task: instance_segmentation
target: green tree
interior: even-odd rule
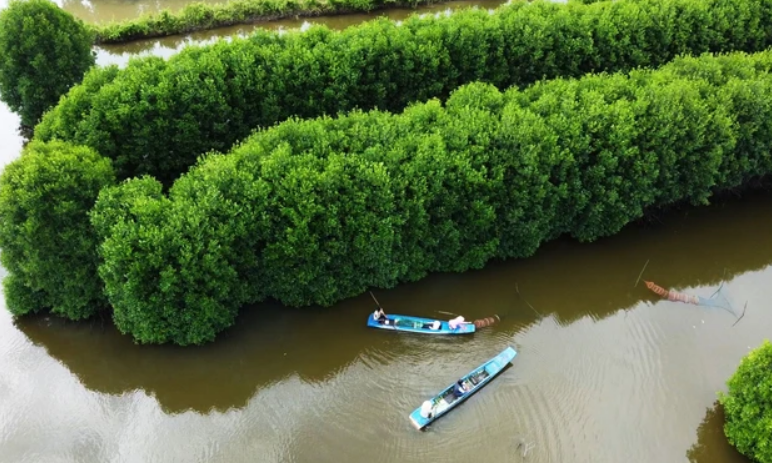
[[[208,215],[216,202],[226,209],[234,204],[214,189],[204,186],[191,194],[196,195],[197,202],[172,202],[162,195],[162,185],[152,177],[129,179],[118,187],[104,188],[91,214],[92,222],[101,239],[99,253],[103,260],[99,273],[114,311],[113,320],[120,332],[132,334],[136,341],[142,343],[160,343],[173,342],[180,345],[200,344],[214,339],[215,334],[233,324],[240,305],[244,303],[251,286],[240,279],[250,276],[234,263],[240,258],[254,262],[250,255],[236,256],[239,238],[250,238],[238,232],[240,227],[226,217],[238,211],[216,211],[220,215]],[[134,265],[134,253],[150,258],[141,265]],[[149,221],[141,229],[134,226],[137,216]],[[136,304],[139,293],[145,302]],[[191,288],[181,293],[180,288]]]
[[[772,463],[772,344],[766,339],[763,344],[744,357],[736,371],[727,383],[728,393],[719,393],[719,401],[724,407],[726,419],[724,427],[724,431],[728,439],[740,452],[758,463]]]
[[[0,260],[9,273],[4,282],[7,305],[11,312],[18,315],[49,308],[55,313],[74,320],[86,318],[107,305],[97,273],[97,240],[88,215],[101,188],[114,182],[115,177],[111,161],[99,155],[89,148],[56,141],[48,143],[33,141],[25,149],[22,156],[7,166],[0,177]]]
[[[22,125],[31,127],[35,125],[46,110],[55,105],[61,96],[72,86],[80,81],[84,74],[95,63],[95,56],[91,50],[93,35],[83,23],[48,0],[12,0],[6,9],[0,13],[0,99],[21,116]]]
[[[418,280],[430,272],[460,272],[480,267],[492,259],[531,256],[542,242],[567,234],[588,242],[617,232],[623,226],[642,217],[645,210],[679,202],[705,203],[716,189],[730,188],[751,176],[772,172],[772,164],[764,156],[772,140],[772,126],[765,120],[772,95],[772,51],[751,55],[686,57],[660,69],[546,81],[524,89],[513,87],[503,93],[491,84],[477,82],[456,89],[444,105],[436,99],[410,105],[400,114],[374,110],[305,119],[294,118],[258,131],[225,154],[208,154],[163,193],[162,184],[153,178],[133,179],[102,192],[91,216],[100,237],[100,269],[118,329],[144,343],[202,344],[234,322],[239,306],[271,298],[289,306],[328,305],[375,287],[389,287],[400,282]]]
[[[772,0],[623,0],[560,4],[544,0],[504,5],[491,14],[483,10],[468,9],[440,18],[409,17],[400,24],[383,18],[337,32],[322,26],[285,34],[263,31],[206,46],[189,46],[168,60],[152,57],[134,59],[113,76],[94,76],[72,89],[35,129],[35,137],[44,140],[57,138],[89,146],[113,160],[120,179],[149,174],[168,186],[208,151],[225,151],[259,127],[270,127],[290,117],[310,118],[360,108],[400,112],[411,102],[447,98],[457,86],[481,80],[502,89],[559,77],[577,77],[590,72],[614,72],[662,65],[679,55],[736,50],[766,50],[772,43]],[[596,98],[595,116],[572,125],[578,138],[586,127],[601,132],[618,123],[629,129],[622,137],[599,141],[599,145],[576,146],[580,149],[625,150],[625,162],[636,162],[636,150],[627,144],[636,137],[637,127],[629,124],[631,116],[643,108],[602,100],[603,92],[561,84],[569,98]],[[603,206],[590,202],[597,197],[608,198],[607,205],[619,209],[620,203],[604,191],[614,180],[613,171],[605,185],[577,197],[577,204],[587,200],[588,225],[593,227]],[[738,105],[753,108],[752,90],[741,93]],[[624,219],[623,213],[613,218],[607,229],[612,233]],[[607,162],[588,174],[604,177],[602,170],[615,167]],[[764,120],[762,112],[748,133]],[[764,144],[749,147],[762,154]],[[482,203],[477,211],[484,215],[486,207]]]

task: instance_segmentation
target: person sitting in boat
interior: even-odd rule
[[[389,325],[389,321],[385,313],[381,307],[378,307],[375,311],[373,315],[373,317],[378,323],[382,324]]]
[[[454,395],[458,398],[462,397],[468,390],[464,383],[463,379],[459,379],[461,380],[458,380],[454,387]]]
[[[428,419],[432,418],[434,410],[434,406],[430,400],[426,400],[422,405],[419,413],[424,419]]]
[[[426,323],[421,326],[425,329],[435,330],[439,330],[441,327],[441,322],[435,320],[434,322],[430,323]]]
[[[462,327],[463,325],[468,324],[473,324],[470,322],[466,322],[463,316],[459,316],[455,318],[450,320],[449,321],[449,326],[451,330],[455,330]]]

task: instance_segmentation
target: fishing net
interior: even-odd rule
[[[721,309],[726,311],[738,318],[738,315],[733,308],[730,302],[721,291],[723,284],[709,297],[705,297],[680,293],[673,290],[668,290],[650,281],[644,281],[646,285],[651,291],[668,300]]]

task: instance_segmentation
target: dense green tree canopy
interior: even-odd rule
[[[356,111],[333,118],[293,119],[254,134],[225,155],[211,154],[178,180],[165,196],[160,183],[151,178],[134,179],[103,191],[91,216],[100,238],[101,269],[118,328],[141,342],[206,343],[232,322],[239,306],[271,298],[288,305],[329,305],[373,287],[385,287],[422,278],[430,272],[478,269],[491,259],[531,256],[543,242],[565,233],[585,242],[616,233],[647,209],[680,201],[704,204],[715,189],[735,187],[753,176],[772,173],[772,51],[758,54],[680,59],[658,70],[545,81],[528,88],[499,91],[490,84],[476,83],[458,88],[444,104],[436,100],[413,104],[400,114]]]
[[[22,124],[31,127],[37,123],[45,111],[56,104],[69,88],[80,81],[87,69],[94,64],[95,58],[92,52],[93,35],[83,23],[48,0],[11,0],[7,8],[0,12],[0,99],[21,116]]]
[[[726,420],[724,430],[729,441],[743,454],[758,463],[772,463],[772,344],[767,340],[743,358],[738,368],[728,382],[728,391],[724,394],[720,394],[720,401],[724,408]]]
[[[88,216],[100,189],[114,182],[115,177],[110,160],[102,157],[89,148],[56,141],[48,143],[34,141],[26,146],[20,158],[7,165],[0,177],[0,257],[9,274],[4,281],[7,307],[17,315],[49,308],[53,312],[71,319],[86,318],[107,305],[102,283],[97,274],[97,240]]]
[[[190,46],[167,61],[153,56],[134,60],[110,79],[94,75],[87,84],[88,90],[76,88],[37,126],[36,137],[45,140],[56,138],[90,146],[113,161],[120,179],[149,173],[167,186],[194,163],[200,155],[211,150],[226,151],[258,127],[269,127],[292,116],[308,118],[357,108],[402,111],[408,103],[436,97],[444,100],[458,85],[478,81],[490,83],[501,89],[527,85],[544,78],[577,77],[587,72],[616,71],[663,65],[679,54],[727,51],[761,51],[772,45],[772,0],[614,0],[587,5],[541,0],[504,5],[491,14],[484,10],[464,10],[447,17],[411,17],[401,24],[382,18],[337,32],[321,26],[280,36],[271,31],[257,31],[252,36],[206,46]]]

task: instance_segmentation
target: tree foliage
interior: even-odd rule
[[[293,119],[254,134],[225,155],[212,153],[174,183],[166,197],[160,183],[150,178],[133,180],[102,192],[91,217],[101,239],[101,271],[119,328],[141,342],[198,343],[208,341],[233,321],[238,306],[272,297],[287,305],[330,304],[373,287],[388,287],[438,271],[463,271],[482,266],[492,258],[529,257],[545,241],[565,233],[585,242],[613,234],[651,208],[679,201],[704,204],[715,189],[734,187],[755,176],[771,173],[772,127],[767,119],[772,103],[772,52],[680,59],[656,71],[639,70],[626,74],[589,75],[579,79],[557,79],[501,92],[490,84],[476,83],[458,88],[444,105],[437,100],[411,105],[401,113],[355,111],[333,118]]]
[[[719,400],[724,407],[726,420],[724,430],[729,441],[743,454],[758,463],[772,463],[772,344],[766,339],[763,344],[743,358],[738,368],[727,383],[728,389],[727,394],[719,393]]]
[[[86,145],[114,160],[120,179],[149,173],[167,186],[194,163],[200,155],[211,150],[226,151],[258,127],[269,127],[292,116],[307,118],[359,108],[402,111],[409,102],[446,97],[458,86],[479,80],[503,88],[527,85],[545,78],[576,77],[588,72],[615,71],[663,65],[679,54],[728,51],[760,51],[772,44],[772,0],[621,0],[588,4],[572,2],[565,4],[539,0],[502,6],[492,14],[482,10],[462,10],[448,17],[411,17],[400,24],[383,18],[337,32],[322,26],[281,35],[265,31],[208,46],[190,46],[167,61],[152,57],[132,60],[127,67],[98,85],[74,88],[36,129],[36,137],[43,140],[56,138]],[[613,117],[624,118],[628,108],[617,107]]]
[[[94,65],[95,58],[91,50],[93,35],[83,23],[48,0],[12,0],[0,14],[0,98],[15,112],[19,114],[23,125],[32,127],[39,121],[44,112],[56,104],[69,88],[80,81],[87,69]]]
[[[98,44],[113,43],[121,43],[129,41],[189,33],[195,31],[268,20],[327,15],[355,12],[365,12],[390,7],[415,7],[421,4],[436,2],[429,0],[231,0],[227,2],[215,4],[197,1],[186,4],[181,10],[173,11],[167,9],[142,15],[138,18],[93,26]]]
[[[33,141],[25,147],[21,157],[6,166],[0,178],[0,258],[9,275],[4,281],[7,306],[12,313],[19,315],[48,308],[54,313],[74,320],[86,318],[107,305],[102,283],[97,274],[97,238],[88,216],[100,189],[114,182],[115,177],[110,160],[102,157],[89,148],[56,141],[48,143]]]

